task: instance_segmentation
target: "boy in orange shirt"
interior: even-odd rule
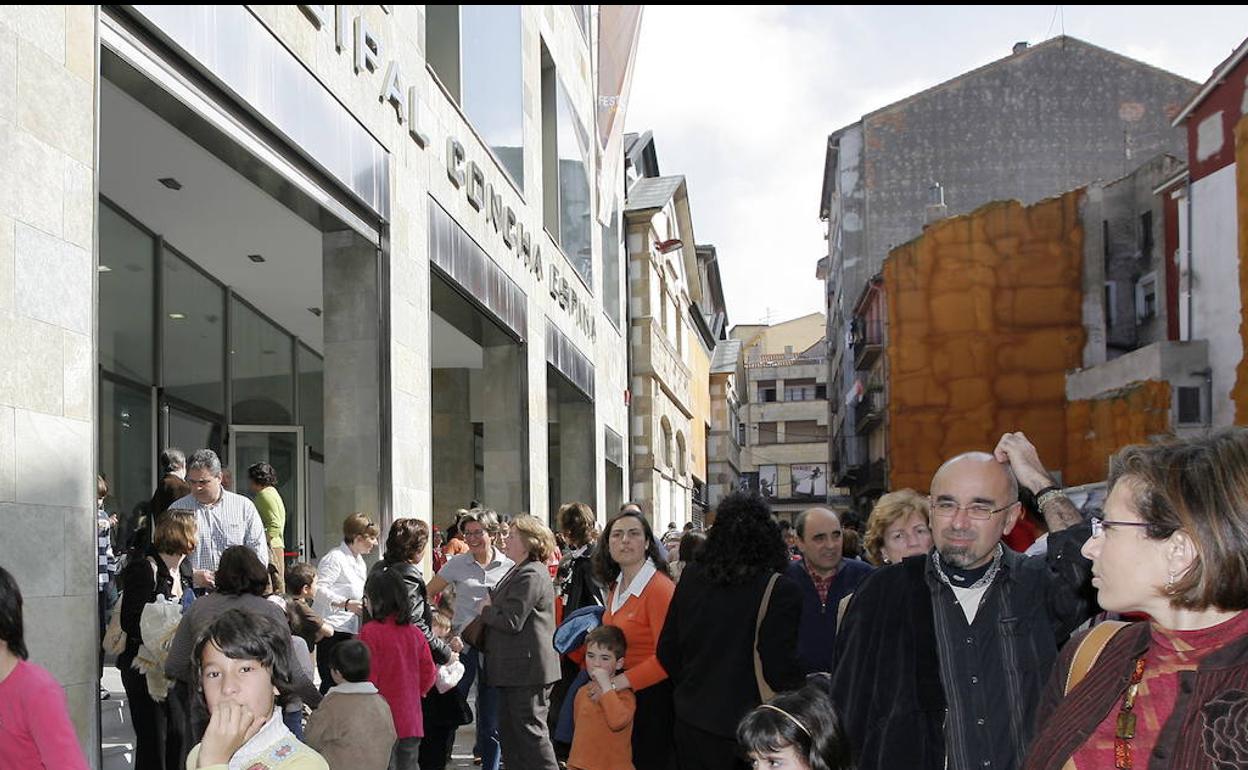
[[[603,625],[590,632],[586,639],[586,667],[591,679],[576,695],[574,710],[575,730],[567,767],[571,770],[633,770],[631,747],[632,724],[636,706],[635,694],[629,690],[615,690],[611,683],[611,678],[622,669],[627,646],[624,634],[617,626]]]

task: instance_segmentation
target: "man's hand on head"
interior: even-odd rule
[[[1053,483],[1038,456],[1037,449],[1022,432],[1004,433],[993,452],[998,461],[1010,465],[1019,483],[1034,493]]]

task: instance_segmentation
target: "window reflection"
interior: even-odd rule
[[[244,303],[232,296],[231,303],[232,422],[236,424],[291,424],[293,419],[294,378],[293,365],[293,338]]]
[[[163,272],[162,277],[164,302],[162,324],[164,329],[162,366],[166,394],[218,414],[224,413],[224,289],[199,271],[172,249],[166,248],[162,260]]]
[[[155,240],[103,201],[99,211],[99,361],[104,370],[147,385],[154,382],[153,359],[153,340]]]
[[[521,23],[521,9],[519,5],[462,5],[460,9],[461,106],[477,131],[489,146],[520,189],[524,188]]]
[[[560,218],[560,247],[588,286],[592,286],[592,248],[590,240],[591,216],[588,170],[588,137],[574,110],[562,81],[557,84],[557,122],[559,206]]]

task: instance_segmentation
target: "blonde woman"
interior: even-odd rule
[[[929,522],[928,499],[909,488],[886,494],[878,500],[869,517],[864,544],[869,560],[877,566],[899,562],[906,557],[925,554],[931,551],[933,540]]]

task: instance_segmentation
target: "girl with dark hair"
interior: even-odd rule
[[[737,741],[755,767],[765,767],[780,770],[851,770],[852,762],[847,740],[830,698],[824,688],[816,684],[809,684],[800,690],[780,695],[747,714],[737,728]]]
[[[284,724],[278,701],[292,692],[292,674],[297,668],[291,654],[288,630],[283,622],[233,608],[217,617],[197,639],[194,650],[194,674],[197,690],[211,716],[202,741],[191,750],[186,766],[191,768],[234,767],[260,767],[289,770],[328,770],[328,765],[321,756],[297,739]]]
[[[680,769],[721,770],[746,767],[737,750],[736,729],[742,717],[774,692],[800,688],[805,679],[796,656],[801,599],[799,587],[782,574],[789,564],[787,548],[764,500],[756,494],[734,493],[720,501],[714,524],[696,561],[684,570],[657,644],[657,659],[674,683],[675,730],[682,738],[676,749]]]
[[[19,587],[10,573],[0,566],[0,754],[6,767],[54,770],[85,770],[87,765],[69,717],[64,691],[56,680],[43,668],[27,660],[28,652],[24,642],[22,599]]]
[[[358,638],[368,647],[372,662],[369,678],[390,707],[397,736],[391,755],[389,770],[417,770],[419,746],[424,733],[422,698],[433,687],[437,674],[424,633],[412,621],[408,592],[402,576],[396,570],[382,570],[373,573],[366,582],[365,595],[371,619],[363,625]]]
[[[429,539],[429,525],[414,517],[394,520],[389,530],[383,558],[372,567],[369,575],[374,575],[382,571],[393,571],[401,577],[409,604],[410,622],[419,628],[426,637],[435,665],[443,665],[449,662],[454,654],[447,641],[434,635],[432,625],[432,610],[428,597],[428,590],[420,567]]]
[[[669,575],[666,560],[658,546],[649,522],[639,511],[629,508],[608,522],[593,558],[595,571],[600,581],[609,586],[602,623],[619,627],[625,634],[627,645],[623,671],[611,679],[614,689],[632,689],[636,695],[637,705],[632,739],[633,759],[635,767],[662,770],[670,766],[674,753],[672,690],[668,675],[656,655],[656,643],[664,626],[675,587]]]

